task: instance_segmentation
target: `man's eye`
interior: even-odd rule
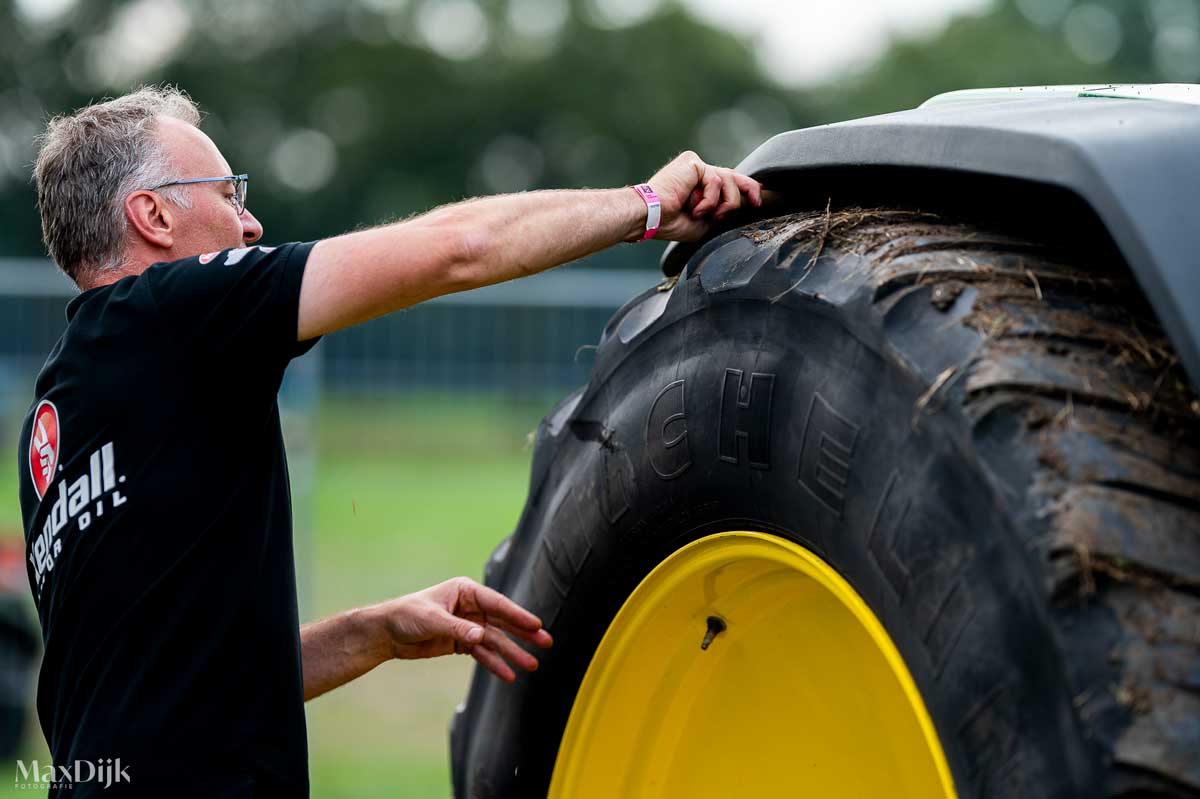
[[[226,197],[227,200],[232,206],[237,207],[237,193],[227,194]]]

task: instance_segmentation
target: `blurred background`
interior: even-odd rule
[[[778,131],[916,106],[934,93],[961,88],[1062,83],[1200,82],[1200,0],[856,0],[211,0],[0,0],[0,445],[9,466],[0,469],[0,678],[0,742],[11,749],[0,762],[0,796],[11,790],[6,772],[15,757],[47,757],[30,705],[37,657],[12,454],[37,370],[62,329],[71,286],[45,259],[30,176],[36,138],[48,117],[150,81],[178,83],[207,111],[204,127],[236,170],[251,174],[249,205],[265,226],[267,243],[311,239],[396,219],[468,196],[550,187],[615,186],[642,180],[683,148],[729,166]],[[436,301],[330,337],[292,367],[282,394],[296,509],[301,608],[305,619],[404,593],[460,573],[478,577],[489,551],[514,526],[524,501],[530,456],[528,436],[556,398],[587,379],[591,349],[605,320],[627,297],[656,282],[659,244],[619,247],[544,276]],[[468,658],[387,665],[307,706],[314,797],[448,797],[446,724],[470,677]]]

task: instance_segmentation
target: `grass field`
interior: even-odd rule
[[[488,553],[516,522],[526,494],[530,456],[526,438],[553,400],[518,404],[499,398],[443,396],[370,403],[324,399],[315,423],[315,465],[311,497],[295,494],[298,513],[311,512],[311,536],[298,540],[302,611],[310,620],[335,611],[412,591],[461,573],[478,578]],[[390,797],[444,799],[450,795],[446,729],[454,707],[464,697],[473,660],[453,657],[430,661],[393,662],[307,705],[312,795],[318,799]],[[0,471],[0,529],[20,534],[14,475],[10,467]],[[31,725],[26,757],[46,756],[40,733]],[[13,791],[0,763],[0,796],[31,796],[31,791]]]
[[[324,402],[318,430],[310,593],[312,610],[318,615],[415,590],[460,573],[478,578],[491,548],[516,524],[527,489],[530,456],[526,440],[550,402],[516,405],[495,399],[442,397],[369,406],[342,402]],[[314,797],[404,797],[419,799],[449,796],[447,726],[455,705],[463,698],[473,660],[453,657],[430,661],[388,663],[367,676],[307,705]]]

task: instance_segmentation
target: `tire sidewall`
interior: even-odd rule
[[[680,546],[716,532],[747,530],[773,533],[812,550],[846,578],[883,623],[909,669],[939,734],[960,797],[1062,797],[1088,795],[1092,754],[1081,741],[1033,560],[1014,525],[1020,509],[1010,507],[979,465],[970,426],[953,407],[914,419],[914,409],[928,387],[819,297],[771,301],[761,287],[712,294],[694,278],[676,286],[678,311],[608,364],[555,436],[556,454],[536,488],[497,585],[540,614],[557,640],[538,671],[513,687],[482,689],[475,727],[490,732],[474,744],[473,796],[532,795],[546,790],[563,728],[592,654],[624,600],[651,570]],[[988,434],[1004,437],[1002,424]]]

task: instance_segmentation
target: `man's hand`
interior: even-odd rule
[[[539,619],[501,594],[462,576],[421,591],[367,607],[352,610],[300,627],[305,701],[355,679],[388,659],[419,659],[455,653],[468,653],[483,666],[508,683],[517,679],[513,666],[532,672],[539,662],[509,637],[513,636],[542,649],[553,644],[550,634],[542,628]]]
[[[649,182],[659,196],[662,206],[662,220],[656,238],[674,241],[692,241],[700,239],[714,223],[722,220],[730,213],[742,207],[745,197],[754,208],[762,206],[762,186],[756,180],[727,168],[713,166],[704,162],[694,152],[686,151],[662,168]]]
[[[528,671],[536,669],[539,661],[509,638],[509,634],[538,647],[549,647],[553,640],[538,618],[503,595],[466,577],[458,577],[418,592],[374,606],[389,636],[394,658],[419,659],[455,653],[468,653],[480,664],[507,682],[513,682],[516,675],[509,663]]]

